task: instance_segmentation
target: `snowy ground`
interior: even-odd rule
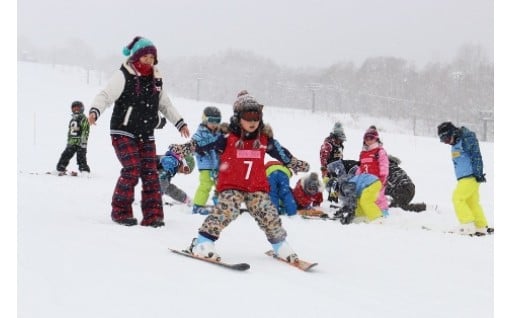
[[[298,217],[283,217],[283,223],[289,234],[288,240],[302,258],[320,263],[313,272],[305,273],[275,261],[262,253],[271,247],[251,217],[244,214],[224,231],[215,246],[226,261],[251,263],[250,271],[238,273],[169,253],[168,247],[183,248],[189,245],[204,217],[192,214],[186,206],[165,207],[165,228],[123,227],[110,221],[110,200],[120,167],[110,143],[108,131],[110,112],[105,113],[92,129],[88,151],[88,159],[93,173],[91,178],[60,177],[29,174],[52,170],[65,146],[70,102],[77,99],[88,105],[100,88],[97,83],[87,84],[83,72],[77,69],[26,63],[18,63],[17,193],[18,201],[17,238],[17,308],[19,317],[202,317],[418,317],[492,317],[494,308],[494,241],[499,235],[492,237],[472,238],[421,230],[423,224],[439,229],[451,229],[457,224],[451,205],[451,193],[455,185],[449,148],[433,137],[415,137],[387,120],[360,118],[356,120],[345,114],[318,114],[266,106],[263,119],[272,125],[276,138],[298,158],[307,160],[315,170],[319,170],[319,146],[337,119],[343,121],[348,139],[345,150],[345,158],[358,158],[363,132],[371,124],[378,125],[386,150],[403,161],[402,166],[416,183],[416,202],[425,201],[432,207],[424,213],[413,213],[391,208],[391,215],[383,225],[341,225],[337,222],[304,220]],[[481,142],[488,183],[481,185],[481,200],[490,224],[494,226],[494,144]],[[209,104],[219,106],[226,120],[231,114],[231,106],[173,98],[175,104],[194,132],[200,120],[202,109]],[[167,126],[157,134],[159,151],[163,153],[169,143],[185,142],[173,127]],[[198,177],[196,170],[189,176],[178,175],[173,181],[190,195],[194,194]],[[135,216],[140,220],[142,215],[136,205]],[[74,159],[68,168],[77,170]]]

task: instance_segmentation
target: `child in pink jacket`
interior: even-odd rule
[[[375,126],[371,125],[364,135],[363,142],[363,147],[359,157],[360,163],[359,167],[357,170],[356,175],[363,173],[368,173],[377,176],[383,185],[381,189],[376,203],[379,207],[384,217],[388,217],[388,204],[385,192],[389,170],[389,161],[387,153],[383,147],[383,143],[380,141],[378,132]]]

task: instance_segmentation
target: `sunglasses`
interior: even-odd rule
[[[245,120],[246,121],[255,121],[253,122],[260,121],[261,119],[261,113],[255,111],[251,111],[249,112],[245,112],[241,114],[241,118]]]
[[[377,137],[373,136],[369,135],[371,136],[366,136],[365,135],[364,140],[370,141],[375,140],[377,140]]]
[[[209,117],[207,117],[207,122],[210,123],[215,124],[219,124],[221,121],[221,117],[217,117],[211,116]]]

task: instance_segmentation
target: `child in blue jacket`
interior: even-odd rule
[[[191,206],[191,199],[184,191],[171,182],[171,180],[177,173],[190,174],[193,170],[195,165],[194,158],[190,155],[183,158],[179,155],[169,150],[162,156],[158,156],[159,160],[158,168],[160,187],[162,196],[167,195],[176,201]]]
[[[206,206],[210,193],[215,186],[218,172],[219,156],[217,152],[213,149],[208,151],[196,151],[195,156],[199,172],[199,184],[194,195],[192,213],[206,215],[210,213],[210,210]],[[209,106],[203,110],[202,121],[197,130],[192,137],[192,140],[200,147],[211,143],[217,139],[221,133],[219,129],[219,126],[221,122],[221,112],[217,107]],[[212,199],[216,205],[216,195]]]

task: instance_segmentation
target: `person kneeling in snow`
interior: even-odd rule
[[[162,196],[167,195],[179,202],[184,203],[190,206],[192,202],[189,196],[182,190],[171,182],[171,180],[177,173],[190,174],[193,170],[195,165],[194,158],[190,155],[186,156],[183,158],[179,155],[169,150],[163,156],[159,156],[159,162],[158,167],[160,187]]]
[[[374,175],[366,173],[355,175],[357,166],[352,168],[347,174],[341,159],[328,165],[329,172],[333,175],[337,175],[337,192],[343,204],[342,208],[334,216],[339,217],[342,224],[347,224],[351,223],[355,220],[368,223],[373,222],[383,217],[382,212],[376,202],[379,196],[382,184],[378,177]]]
[[[293,173],[294,172],[279,161],[275,160],[271,160],[265,164],[265,169],[270,188],[269,193],[270,198],[275,207],[277,208],[280,215],[285,215],[292,216],[297,214],[297,207],[289,181]]]
[[[293,190],[293,194],[296,202],[299,215],[312,216],[325,217],[328,215],[320,210],[320,205],[323,201],[323,193],[322,195],[323,188],[322,183],[319,176],[315,171],[306,175],[299,180]]]

